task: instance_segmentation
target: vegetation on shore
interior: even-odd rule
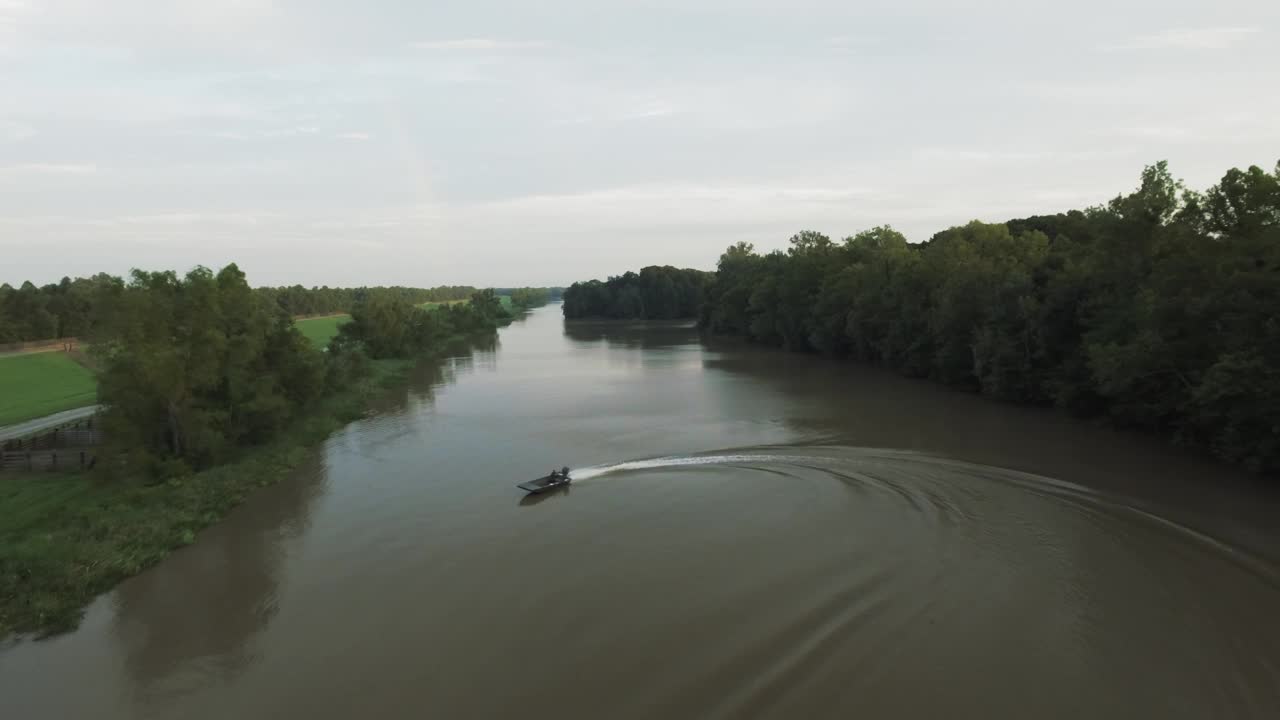
[[[564,291],[563,313],[565,318],[662,319],[692,318],[697,316],[706,285],[713,277],[712,273],[689,269],[679,269],[669,266],[648,266],[637,273],[631,272],[602,281],[596,280],[575,283]]]
[[[125,287],[125,279],[106,274],[98,274],[88,278],[63,278],[59,283],[38,286],[28,281],[15,288],[7,284],[0,284],[0,343],[36,341],[67,337],[85,338],[94,334],[103,314],[103,308],[111,305]],[[433,288],[383,287],[340,288],[320,287],[306,288],[297,285],[289,287],[262,287],[251,290],[271,307],[277,308],[292,317],[346,314],[358,303],[373,294],[387,295],[420,306],[467,301],[478,289],[470,286],[442,286]]]
[[[84,607],[98,594],[155,563],[174,550],[193,542],[198,532],[226,515],[255,489],[276,482],[304,459],[308,450],[344,424],[361,416],[369,399],[400,380],[413,363],[407,359],[371,361],[368,374],[314,404],[307,413],[266,444],[238,451],[226,464],[161,481],[143,481],[138,477],[109,479],[90,473],[5,473],[0,484],[0,640],[14,633],[48,634],[73,629],[78,623]]]
[[[517,297],[521,291],[532,291],[536,294],[540,295],[545,292],[545,302],[548,302],[562,299],[565,288],[552,286],[552,287],[499,288],[494,288],[495,293],[500,296]],[[538,306],[545,303],[538,303],[533,306]]]
[[[350,312],[353,307],[373,294],[387,295],[414,305],[425,306],[432,304],[467,301],[478,289],[471,286],[442,286],[431,288],[414,288],[398,286],[384,287],[339,288],[321,287],[306,288],[300,285],[285,287],[256,287],[256,292],[291,316],[320,315]]]
[[[96,402],[96,383],[92,372],[64,352],[39,352],[0,356],[0,427],[66,410],[92,405]]]
[[[305,456],[305,449],[360,413],[379,388],[398,381],[414,361],[458,340],[490,334],[511,317],[492,290],[475,292],[469,301],[424,309],[400,293],[369,292],[359,300],[323,353],[306,338],[282,308],[251,288],[235,264],[215,273],[202,267],[185,274],[135,271],[99,311],[92,353],[100,368],[99,393],[106,408],[100,421],[106,438],[92,476],[5,475],[0,493],[0,637],[15,631],[49,632],[73,627],[86,601],[195,538],[196,532],[223,516],[256,487],[274,482]]]
[[[1280,471],[1280,170],[1233,169],[1205,193],[1189,191],[1161,163],[1144,170],[1139,188],[1100,207],[995,223],[974,222],[939,232],[926,242],[914,245],[888,226],[875,228],[838,242],[813,231],[793,236],[789,250],[760,255],[744,242],[727,249],[701,307],[700,322],[706,329],[796,351],[816,351],[896,368],[905,373],[1015,401],[1062,407],[1082,415],[1107,417],[1116,424],[1149,429],[1259,471]]]
[[[348,312],[330,315],[295,319],[295,325],[302,333],[315,347],[320,348],[327,346],[332,339],[338,335],[340,326],[350,321],[351,316]],[[466,300],[445,300],[441,301],[430,301],[417,304],[421,308],[430,310],[448,305],[466,302]]]
[[[324,347],[338,334],[340,326],[350,320],[350,314],[340,314],[320,317],[300,319],[295,321],[295,326],[312,345],[318,348]]]
[[[413,357],[427,352],[449,336],[493,330],[508,317],[491,290],[476,292],[469,302],[424,310],[396,292],[369,292],[357,302],[325,352],[319,352],[278,305],[251,289],[239,268],[231,264],[217,273],[199,267],[181,277],[172,272],[133,271],[130,281],[102,311],[92,352],[99,366],[99,398],[106,407],[101,422],[109,446],[104,451],[103,473],[174,478],[221,463],[239,447],[264,444],[280,434],[294,420],[309,413],[317,400],[350,384],[364,373],[370,359]]]
[[[547,304],[551,296],[550,290],[546,288],[538,288],[526,287],[513,289],[505,295],[509,297],[512,308],[519,310],[527,310]]]
[[[50,353],[41,359],[27,361],[28,367],[21,367],[16,357],[0,356],[0,422],[0,426],[43,416],[55,412],[95,404],[97,395],[96,379],[91,371],[64,354]],[[79,279],[65,290],[57,289],[51,297],[58,297],[57,293],[70,293],[98,299],[96,309],[85,306],[82,314],[71,321],[81,325],[67,325],[63,315],[55,316],[59,325],[90,337],[104,312],[120,295],[122,288],[111,276],[95,276],[96,290],[91,290]],[[313,291],[286,287],[287,295],[276,296],[277,289],[256,289],[252,291],[285,310],[286,306],[308,308],[321,307],[335,299],[349,298],[356,291],[326,288],[318,289],[313,303],[307,302]],[[313,347],[324,348],[338,334],[340,326],[350,321],[350,313],[343,313],[295,319],[295,325]],[[450,286],[419,291],[402,288],[374,288],[365,290],[365,294],[397,297],[410,302],[420,297],[448,297],[465,290],[475,291],[467,286]],[[508,310],[529,309],[546,303],[549,293],[547,288],[516,288],[500,299]],[[453,304],[466,303],[468,299],[440,299],[414,303],[425,309],[434,309]]]

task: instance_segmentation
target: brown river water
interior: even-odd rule
[[[0,716],[7,718],[530,718],[1280,718],[1280,498],[1266,483],[1138,437],[848,364],[699,338],[688,324],[565,323],[551,305],[502,330],[497,342],[421,368],[408,388],[389,395],[376,413],[337,432],[293,477],[262,491],[187,548],[94,602],[79,630],[44,641],[12,640],[0,646]],[[531,500],[513,486],[565,463],[577,469],[569,490]]]

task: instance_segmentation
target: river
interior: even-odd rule
[[[853,365],[699,338],[692,326],[668,323],[565,323],[553,304],[502,330],[496,343],[420,368],[407,388],[390,394],[373,414],[334,434],[294,476],[256,495],[191,545],[95,601],[79,630],[44,641],[12,641],[0,648],[0,711],[8,718],[685,718],[1280,718],[1280,497],[1264,483],[1156,442]],[[527,499],[513,485],[564,463],[577,469],[571,489]]]

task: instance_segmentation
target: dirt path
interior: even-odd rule
[[[23,437],[91,416],[98,412],[102,406],[94,405],[60,412],[11,425],[0,427],[0,442]]]

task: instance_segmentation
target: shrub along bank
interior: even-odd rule
[[[14,632],[54,632],[75,626],[83,607],[92,597],[194,540],[197,532],[225,515],[257,487],[277,481],[304,457],[305,450],[362,413],[370,398],[401,379],[414,362],[459,338],[487,335],[510,318],[492,291],[476,292],[470,301],[427,310],[390,294],[371,294],[352,307],[352,318],[322,353],[297,330],[286,312],[249,288],[243,273],[232,264],[216,274],[201,267],[181,277],[171,272],[135,272],[104,314],[92,352],[100,366],[100,400],[108,406],[101,420],[109,444],[100,450],[98,468],[93,475],[6,477],[0,488],[0,638]]]

